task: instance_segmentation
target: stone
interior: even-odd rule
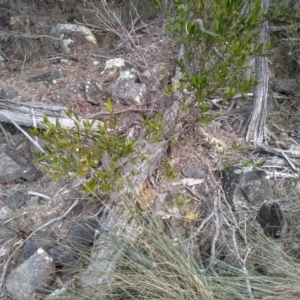
[[[266,172],[255,167],[232,167],[226,175],[223,187],[227,201],[234,207],[236,211],[243,209],[248,209],[252,207],[256,207],[261,205],[266,201],[271,201],[273,197],[272,191],[269,182],[267,178]]]
[[[123,58],[114,58],[116,59],[111,59],[106,61],[104,71],[102,73],[104,74],[105,72],[110,74],[114,74],[116,71],[125,66],[125,62]]]
[[[24,96],[26,97],[22,97],[20,101],[20,102],[27,103],[33,102],[33,101],[32,97],[28,96]]]
[[[3,225],[0,225],[0,240],[4,240],[8,239],[12,237],[15,237],[17,233],[13,230]]]
[[[28,161],[28,159],[19,152],[11,148],[6,145],[0,145],[0,183],[5,183],[13,181],[18,178],[23,178],[31,182],[35,180],[40,174],[40,172],[33,164]]]
[[[40,205],[40,197],[38,196],[31,196],[26,202],[27,207],[31,207],[32,208],[36,207]]]
[[[0,56],[0,68],[4,66],[5,66],[6,62],[5,56],[4,58],[1,54]]]
[[[87,79],[83,84],[84,89],[87,101],[93,104],[98,105],[102,104],[105,99],[105,93],[101,86],[95,81],[91,80],[92,79]]]
[[[19,191],[17,191],[12,194],[8,196],[7,203],[6,203],[11,209],[15,209],[19,208],[24,204],[28,197],[28,195],[23,192]]]
[[[14,214],[12,210],[6,205],[4,207],[3,205],[0,209],[0,220],[6,220],[11,218],[11,216],[12,218]]]
[[[121,73],[117,81],[109,86],[109,88],[112,92],[111,98],[115,102],[120,102],[126,105],[134,105],[138,104],[139,105],[143,103],[147,94],[147,88],[145,83],[136,82],[137,76],[135,72],[129,71],[121,72]]]
[[[56,26],[52,28],[51,33],[54,37],[59,38],[60,40],[59,44],[62,51],[62,52],[66,53],[70,53],[72,48],[75,46],[85,45],[88,44],[95,47],[97,44],[96,38],[95,37],[90,29],[84,26],[75,24],[57,24]]]
[[[43,249],[39,248],[31,257],[16,268],[9,274],[7,278],[5,283],[5,287],[8,293],[16,300],[31,300],[35,299],[35,293],[45,291],[50,288],[49,287],[54,278],[55,270],[55,265],[53,260]]]
[[[50,99],[51,99],[51,101],[58,104],[62,104],[63,103],[63,99],[61,95],[59,94],[53,94]]]
[[[78,261],[77,252],[72,249],[64,240],[63,240],[49,250],[49,253],[53,259],[57,268],[59,268],[60,271],[65,274],[69,274],[77,271],[82,268],[78,267],[81,266],[81,262]]]
[[[18,95],[17,91],[13,88],[9,86],[7,86],[1,90],[0,93],[0,98],[5,99],[12,99],[18,96]]]
[[[261,207],[258,213],[257,218],[258,223],[260,224],[263,229],[266,236],[274,237],[275,238],[279,238],[283,236],[286,232],[287,230],[287,225],[285,217],[283,212],[280,207],[278,203],[272,202],[274,203],[264,203]]]
[[[70,229],[65,239],[60,241],[59,243],[50,249],[49,253],[53,258],[57,267],[65,274],[69,274],[77,271],[82,268],[82,263],[80,260],[80,256],[86,251],[94,241],[94,236],[98,223],[96,222],[83,219],[79,219]]]
[[[297,132],[295,133],[300,134],[300,124],[296,125],[294,128],[294,132]]]
[[[76,83],[72,85],[68,88],[69,92],[71,92],[75,94],[77,94],[81,92],[82,92],[82,85],[80,83]]]
[[[205,177],[205,172],[200,168],[193,166],[187,166],[183,168],[182,171],[183,176],[190,178],[201,179]]]
[[[8,245],[2,244],[0,247],[0,261],[3,261],[5,258],[6,256],[7,258],[10,252],[10,245]]]
[[[84,248],[89,247],[94,241],[94,237],[95,231],[98,226],[98,223],[93,221],[89,221],[84,219],[80,219],[70,229],[66,238],[66,241],[76,249],[81,250]]]
[[[56,85],[57,85],[57,79],[62,78],[63,76],[61,69],[55,69],[41,74],[39,75],[34,76],[27,79],[27,82],[41,82],[41,81],[48,87],[52,87]]]
[[[40,248],[41,248],[46,251],[55,244],[55,240],[54,235],[52,231],[48,229],[44,230],[42,230],[37,232],[36,234],[26,241],[22,251],[22,261],[24,261],[28,259]]]
[[[300,86],[297,82],[296,79],[280,79],[274,84],[273,89],[274,91],[285,94],[289,94],[294,95],[298,93],[300,93]]]

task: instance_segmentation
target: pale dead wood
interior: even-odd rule
[[[300,158],[300,151],[290,150],[284,150],[277,148],[273,148],[266,146],[263,144],[257,141],[256,146],[259,148],[264,151],[281,157],[286,157],[283,155],[286,155],[292,158]]]
[[[2,99],[0,99],[0,122],[12,123],[10,122],[13,121],[17,124],[23,126],[31,127],[35,125],[39,128],[45,128],[43,121],[45,115],[48,116],[49,121],[54,124],[58,120],[63,127],[70,128],[74,127],[74,123],[71,119],[66,116],[65,111],[68,107],[54,105],[50,105],[43,103],[21,103],[17,101]],[[97,124],[103,124],[99,121],[96,121],[92,129],[97,130]],[[82,124],[86,119],[81,119],[80,124]],[[33,115],[32,110],[34,113]]]
[[[246,126],[246,140],[248,141],[261,142],[267,137],[265,125],[266,125],[267,107],[267,102],[269,90],[268,61],[267,57],[257,57],[255,61],[256,73],[256,78],[260,83],[255,87],[253,101],[253,106],[251,115]],[[268,23],[266,20],[262,25],[262,27],[259,36],[259,41],[263,43],[268,40]],[[269,4],[269,0],[265,0],[261,1],[261,11],[267,11]]]

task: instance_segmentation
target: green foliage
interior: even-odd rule
[[[253,77],[247,77],[243,76],[248,60],[254,57],[259,56],[266,55],[263,45],[258,41],[257,36],[260,25],[267,17],[266,13],[261,12],[261,0],[246,1],[242,0],[213,0],[209,1],[205,0],[173,0],[176,13],[176,17],[169,21],[168,26],[169,31],[174,38],[184,47],[184,57],[177,62],[183,75],[181,84],[181,88],[194,93],[197,102],[191,104],[191,107],[197,106],[202,115],[200,121],[210,119],[206,115],[210,108],[204,100],[212,96],[219,95],[226,100],[237,94],[243,94],[252,90],[257,83]]]
[[[173,207],[178,207],[180,210],[182,207],[183,206],[191,201],[192,200],[182,195],[178,195],[175,200],[175,204],[174,202]]]
[[[171,180],[175,180],[179,178],[180,176],[176,171],[173,164],[169,161],[167,161],[163,163],[162,176]]]
[[[160,112],[159,111],[153,119],[145,119],[143,122],[143,124],[147,131],[149,138],[153,140],[154,142],[158,142],[162,140],[163,138],[164,118],[163,114]]]
[[[270,8],[272,11],[272,21],[276,23],[279,23],[290,24],[291,26],[290,30],[293,31],[293,27],[294,28],[296,32],[298,27],[299,27],[300,15],[300,2],[297,0],[275,0],[270,2]]]
[[[31,130],[32,134],[41,138],[46,142],[45,148],[46,154],[39,154],[37,160],[47,162],[51,165],[45,170],[52,175],[52,180],[64,176],[72,177],[77,176],[80,178],[89,177],[83,188],[88,194],[99,194],[99,192],[109,193],[121,187],[122,183],[120,173],[123,165],[121,163],[134,149],[136,141],[122,136],[116,135],[113,131],[117,124],[117,120],[113,116],[102,124],[95,124],[95,120],[89,120],[81,121],[77,114],[70,109],[66,111],[66,115],[73,120],[74,125],[71,129],[63,127],[58,121],[54,124],[45,116],[43,122],[45,130],[35,128]],[[105,106],[112,112],[111,103],[108,101]],[[104,159],[105,164],[102,163]]]

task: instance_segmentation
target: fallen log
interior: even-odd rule
[[[72,119],[68,118],[65,113],[66,108],[68,107],[55,105],[50,105],[43,103],[37,103],[31,102],[27,103],[23,103],[16,101],[4,99],[0,99],[0,122],[10,123],[14,122],[19,125],[24,126],[30,127],[35,126],[39,128],[45,128],[43,122],[44,116],[47,116],[50,122],[54,124],[58,120],[63,127],[70,128],[74,127],[74,123]],[[103,124],[100,121],[96,121],[93,127],[95,131],[97,128],[97,124]],[[81,124],[88,119],[81,119],[80,124]]]

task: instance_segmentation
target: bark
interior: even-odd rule
[[[261,142],[267,137],[266,126],[267,106],[267,102],[269,90],[268,65],[268,59],[265,57],[257,57],[255,62],[256,72],[256,78],[259,82],[254,91],[253,106],[252,112],[249,118],[248,122],[246,126],[246,141]],[[259,36],[259,40],[263,43],[267,41],[268,37],[268,23],[266,20],[262,25],[262,27]],[[269,0],[262,0],[261,5],[261,9],[265,12],[268,8],[269,4]]]
[[[68,108],[63,106],[50,105],[43,103],[21,103],[16,101],[10,100],[0,99],[0,122],[12,123],[12,121],[19,125],[30,127],[35,126],[39,128],[44,128],[43,121],[45,114],[53,124],[58,120],[63,127],[71,128],[74,126],[74,122],[66,116],[64,111]],[[96,131],[98,122],[100,121],[96,121],[93,127]],[[86,120],[87,119],[81,119],[81,123]]]

